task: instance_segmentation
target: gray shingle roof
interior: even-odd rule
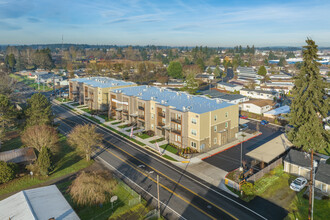
[[[286,161],[292,164],[294,164],[303,167],[309,168],[311,167],[311,163],[310,154],[308,153],[302,152],[297,150],[291,149],[290,151],[285,158],[284,161]],[[319,161],[320,159],[321,158],[316,155],[315,154],[313,160]]]
[[[330,164],[328,164],[320,163],[318,166],[317,170],[315,171],[317,171],[315,177],[315,179],[321,182],[328,184],[330,184]]]

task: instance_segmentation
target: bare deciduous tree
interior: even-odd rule
[[[92,153],[93,147],[100,145],[103,137],[102,135],[96,132],[96,128],[95,125],[91,125],[88,124],[84,125],[77,125],[72,131],[69,135],[68,141],[72,146],[77,147],[80,151],[84,152],[87,161],[89,161]]]
[[[104,203],[109,201],[111,196],[111,192],[117,184],[116,180],[111,178],[111,174],[104,172],[96,172],[90,173],[82,172],[72,183],[68,190],[69,193],[74,201],[79,205],[96,205]]]
[[[53,127],[46,125],[36,125],[34,126],[28,127],[23,134],[21,139],[24,144],[29,147],[33,147],[38,151],[40,152],[43,147],[46,147],[53,151],[55,150],[56,145],[58,141],[58,136],[57,132]]]

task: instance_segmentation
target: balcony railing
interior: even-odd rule
[[[172,129],[171,132],[181,135],[181,131],[180,130]]]
[[[165,124],[161,122],[160,123],[159,121],[157,125],[161,127],[165,126]]]
[[[139,115],[138,117],[139,119],[144,120],[145,118],[145,116],[143,115]]]
[[[145,108],[142,106],[138,106],[138,109],[144,111]]]
[[[158,112],[158,116],[163,117],[165,117],[165,113],[161,112]]]
[[[124,109],[123,108],[123,113],[128,113],[128,110]]]
[[[176,123],[181,124],[181,119],[171,118],[171,121]]]

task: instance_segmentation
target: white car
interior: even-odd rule
[[[301,177],[298,177],[300,178],[296,178],[290,185],[290,188],[293,190],[298,192],[302,190],[307,184],[307,180],[305,178]]]

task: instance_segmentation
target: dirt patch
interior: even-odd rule
[[[16,131],[11,131],[6,133],[6,137],[8,140],[19,137],[21,135]]]
[[[273,197],[268,198],[268,200],[286,209],[287,210],[289,210],[290,205],[295,197],[297,193],[291,190],[280,190],[272,196]]]

